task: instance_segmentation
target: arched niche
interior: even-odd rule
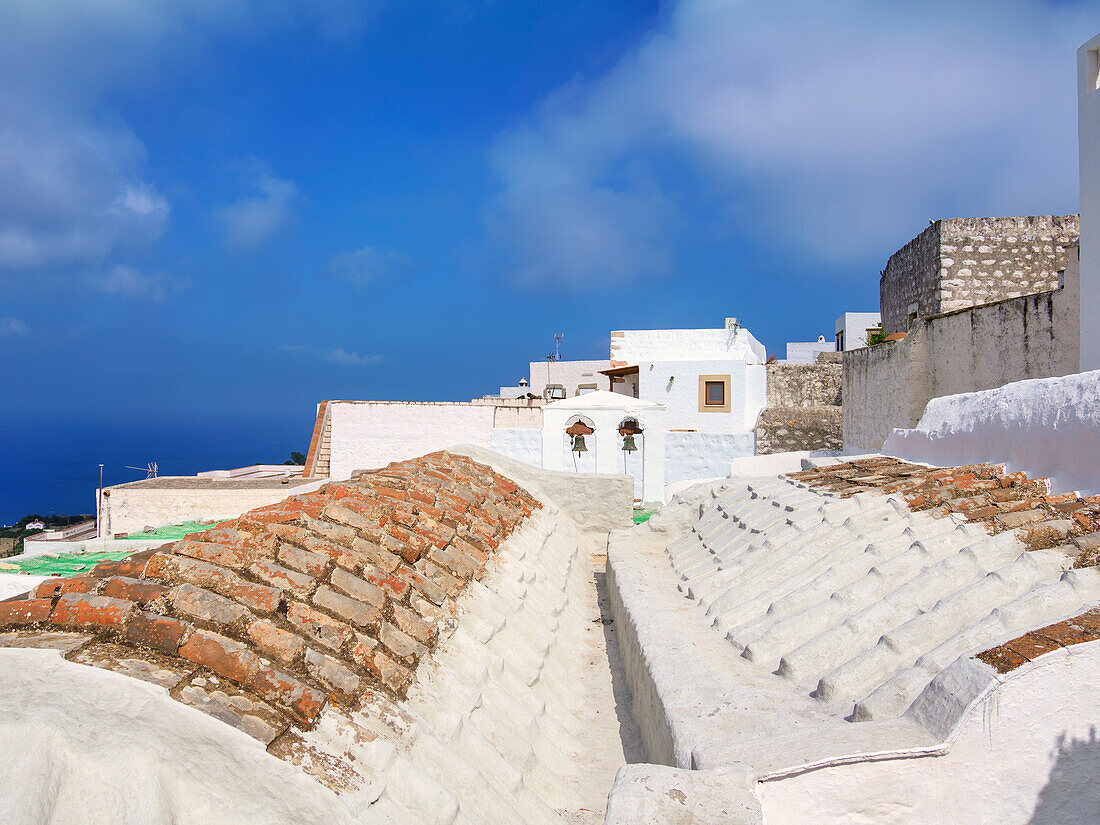
[[[598,464],[598,440],[595,423],[590,417],[580,414],[570,416],[566,421],[563,434],[564,465],[566,469],[584,473],[596,473]],[[584,449],[579,451],[578,448],[583,445]]]

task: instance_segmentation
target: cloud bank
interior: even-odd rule
[[[115,94],[153,88],[205,57],[207,46],[220,37],[252,38],[278,27],[342,37],[354,32],[374,13],[380,3],[349,0],[291,0],[274,4],[260,0],[91,0],[74,4],[13,0],[0,4],[0,277],[36,277],[44,267],[62,267],[72,276],[85,266],[110,267],[113,257],[157,239],[168,226],[171,208],[146,168],[146,150],[139,136],[111,110]],[[229,220],[236,220],[230,236],[247,241],[278,221],[279,204],[287,199],[287,182],[274,179],[260,183],[255,204],[241,204]]]
[[[381,279],[408,272],[414,265],[408,256],[395,251],[377,250],[368,246],[334,256],[329,262],[327,269],[329,274],[350,284],[363,285]]]
[[[227,243],[234,248],[245,249],[257,247],[277,234],[291,223],[299,193],[297,186],[291,181],[278,178],[262,165],[255,162],[251,165],[260,165],[261,169],[253,174],[252,193],[217,211],[216,215],[223,224]]]
[[[884,3],[880,0],[683,0],[670,7],[652,35],[601,77],[577,80],[549,95],[526,120],[498,136],[488,156],[500,188],[486,210],[487,230],[508,256],[509,272],[517,282],[570,288],[632,282],[673,268],[679,218],[686,210],[708,208],[726,234],[751,236],[830,263],[864,263],[918,233],[930,218],[966,214],[1032,214],[1076,208],[1075,49],[1094,32],[1097,3],[1053,3],[1033,0],[933,0]]]

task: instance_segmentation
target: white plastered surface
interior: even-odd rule
[[[887,764],[898,778],[888,791],[904,799],[907,780],[926,781],[920,761],[950,754],[957,739],[982,702],[995,709],[998,681],[992,669],[968,657],[1041,626],[1077,615],[1100,601],[1100,579],[1095,570],[1070,570],[1070,559],[1054,551],[1028,551],[1011,533],[992,537],[981,527],[913,513],[897,498],[862,495],[846,500],[828,498],[784,478],[734,479],[691,488],[642,527],[613,534],[608,557],[609,588],[637,718],[652,762],[701,771],[747,770],[757,779],[739,794],[746,812],[768,783],[828,772],[846,794],[825,819],[815,817],[814,797],[833,790],[817,784],[788,815],[780,791],[764,798],[768,822],[879,821],[880,808],[858,805],[859,770],[845,765]],[[654,800],[638,800],[636,765],[623,770],[612,793],[613,825],[639,822]],[[1079,727],[1084,681],[1065,686],[1063,707]],[[1038,725],[1031,748],[1057,748],[1057,716]],[[934,785],[920,788],[930,812],[923,821],[964,821],[944,815],[958,799],[934,808]],[[686,788],[681,775],[656,773],[647,786],[659,795]],[[995,788],[1007,774],[994,763],[985,768],[984,780]],[[1034,782],[1012,802],[1019,811],[1036,801]],[[956,764],[982,770],[975,753],[959,752]],[[705,782],[694,782],[699,805],[710,796]],[[633,804],[615,800],[621,790]]]

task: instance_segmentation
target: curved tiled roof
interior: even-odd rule
[[[818,490],[844,499],[861,492],[900,495],[912,511],[940,517],[953,513],[966,517],[966,521],[984,523],[993,534],[1024,527],[1021,537],[1031,548],[1058,547],[1076,558],[1078,567],[1095,565],[1100,547],[1100,496],[1080,497],[1076,493],[1052,494],[1048,478],[1031,479],[1023,472],[1008,473],[1004,464],[981,464],[944,468],[923,466],[884,456],[879,456],[788,474],[792,478]]]
[[[175,698],[213,714],[268,743],[290,726],[310,728],[328,702],[352,709],[376,694],[402,699],[413,679],[418,662],[432,650],[455,597],[484,574],[497,547],[540,503],[508,479],[465,457],[441,452],[373,471],[258,509],[186,539],[115,562],[101,562],[88,575],[47,581],[28,594],[0,603],[0,644],[57,647],[71,660],[104,666],[166,686]]]

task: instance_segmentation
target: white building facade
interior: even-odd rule
[[[843,351],[862,348],[868,346],[868,334],[875,329],[881,329],[881,316],[880,312],[862,313],[855,313],[847,312],[836,319],[835,326],[835,351]]]
[[[721,329],[613,331],[609,360],[532,362],[529,385],[501,388],[500,396],[462,402],[325,401],[320,404],[306,470],[333,478],[348,478],[355,470],[375,468],[462,443],[484,447],[535,466],[564,471],[632,474],[635,478],[635,499],[647,503],[661,503],[665,485],[678,481],[726,476],[733,459],[755,454],[755,422],[766,405],[765,349],[751,334],[732,319]],[[576,451],[568,428],[579,421],[594,431],[584,435],[586,450]]]

